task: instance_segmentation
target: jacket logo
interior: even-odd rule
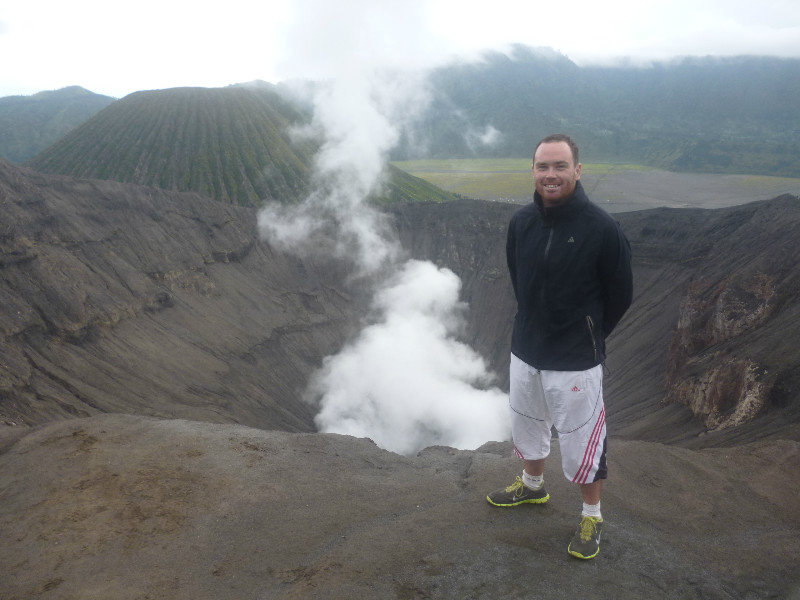
[[[573,392],[578,392],[581,390],[576,386],[575,386],[570,390]]]
[[[567,239],[567,243],[573,243],[575,242],[574,237],[570,236],[568,240]]]

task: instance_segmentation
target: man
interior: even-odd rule
[[[632,281],[630,246],[616,221],[603,210],[589,201],[580,182],[581,168],[577,146],[568,136],[557,134],[544,138],[536,147],[533,160],[534,202],[518,210],[511,219],[507,240],[507,261],[518,308],[513,327],[510,372],[510,405],[515,453],[524,461],[523,474],[510,486],[487,495],[487,501],[496,506],[515,506],[526,503],[543,504],[550,498],[543,485],[544,464],[550,450],[551,426],[558,432],[564,476],[580,486],[583,498],[581,522],[567,549],[570,555],[589,560],[598,554],[603,522],[600,506],[603,479],[607,478],[605,410],[602,389],[605,341],[632,302]]]

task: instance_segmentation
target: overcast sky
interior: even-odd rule
[[[551,47],[582,65],[630,56],[640,59],[663,59],[678,55],[718,55],[757,54],[800,58],[800,3],[793,0],[677,0],[647,2],[640,0],[568,0],[564,2],[529,0],[228,0],[213,3],[200,0],[140,0],[131,4],[96,0],[0,0],[0,96],[27,94],[74,85],[117,98],[139,90],[189,86],[215,87],[258,79],[275,82],[291,78],[316,78],[339,72],[345,66],[428,67],[457,56],[471,56],[486,48],[502,49],[512,43]]]

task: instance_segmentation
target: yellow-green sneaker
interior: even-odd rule
[[[599,552],[599,547],[603,524],[603,520],[593,517],[587,516],[583,516],[581,522],[568,546],[568,553],[573,556],[578,558],[587,560],[595,557]]]
[[[509,507],[527,503],[541,504],[549,501],[549,495],[545,490],[543,486],[537,490],[534,490],[525,486],[520,476],[517,476],[515,482],[503,489],[498,490],[487,495],[487,501],[493,505],[503,507]]]

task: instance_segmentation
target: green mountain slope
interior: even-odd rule
[[[0,98],[0,156],[12,162],[23,163],[101,110],[116,100],[108,96],[96,94],[77,86],[73,86],[53,91],[45,91],[29,96],[9,96]]]
[[[446,202],[458,197],[420,178],[413,176],[393,165],[388,165],[388,178],[383,191],[373,200],[380,203],[405,202]]]
[[[307,193],[316,142],[293,134],[293,129],[307,123],[310,117],[304,110],[278,94],[270,84],[219,88],[179,88],[134,93],[108,107],[31,160],[28,165],[42,172],[127,182],[181,191],[195,191],[224,202],[255,206],[267,200],[298,201]],[[452,195],[392,167],[387,185],[380,201],[452,199]]]
[[[269,89],[223,88],[181,88],[133,93],[105,109],[30,161],[29,166],[44,172],[136,183],[172,190],[197,191],[218,200],[246,205],[256,204],[266,198],[297,199],[306,183],[314,145],[307,141],[293,141],[290,136],[291,127],[304,123],[304,114]]]

